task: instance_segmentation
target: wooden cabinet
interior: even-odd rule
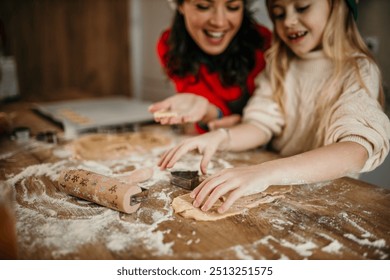
[[[0,16],[4,24],[7,36],[7,52],[15,56],[17,64],[20,93],[23,99],[44,101],[48,100],[61,99],[83,96],[99,96],[122,95],[130,96],[131,81],[129,55],[130,51],[129,36],[129,4],[127,0],[0,0]]]

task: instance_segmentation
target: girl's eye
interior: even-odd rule
[[[296,7],[296,11],[299,13],[303,13],[304,12],[308,9],[310,5],[306,5],[308,6]]]

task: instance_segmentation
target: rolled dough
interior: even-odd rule
[[[72,142],[71,147],[74,158],[89,160],[109,160],[123,158],[138,152],[145,152],[157,147],[161,147],[170,144],[171,140],[169,137],[163,135],[150,132],[132,132],[134,133],[111,134],[92,134],[83,136]]]
[[[214,221],[222,219],[231,216],[237,215],[242,213],[246,210],[259,206],[261,204],[271,203],[277,200],[277,199],[284,198],[283,194],[291,190],[290,186],[287,188],[283,186],[280,190],[276,190],[272,188],[268,191],[243,197],[239,199],[230,207],[228,211],[222,214],[218,213],[217,210],[222,204],[224,199],[217,201],[214,205],[209,211],[205,212],[193,206],[192,203],[194,199],[190,197],[189,193],[175,198],[172,203],[172,207],[177,214],[185,218],[192,219],[199,221]]]

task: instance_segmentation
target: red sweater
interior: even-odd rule
[[[227,87],[222,85],[219,77],[218,72],[210,73],[205,64],[201,64],[199,69],[198,82],[193,74],[185,77],[171,76],[169,77],[174,82],[177,93],[193,93],[204,97],[211,103],[218,107],[222,112],[225,117],[232,113],[228,107],[227,103],[238,99],[242,94],[242,89],[238,86],[231,86]],[[264,53],[260,49],[256,51],[256,59],[255,66],[249,74],[247,80],[247,88],[251,96],[253,94],[255,87],[255,78],[265,67]],[[165,69],[167,65],[167,61],[164,58],[169,49],[168,43],[167,43],[171,29],[168,30],[164,31],[159,40],[157,46],[157,50],[160,62]],[[267,49],[270,45],[272,34],[268,29],[262,26],[258,25],[258,30],[265,41],[265,49]],[[197,126],[198,133],[206,132]]]

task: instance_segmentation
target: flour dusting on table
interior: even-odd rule
[[[29,259],[35,257],[27,252],[42,252],[35,258],[46,259],[73,259],[81,256],[74,253],[84,251],[86,245],[92,247],[96,244],[108,249],[109,258],[134,258],[133,251],[145,247],[147,250],[136,258],[169,258],[176,255],[175,246],[180,243],[188,247],[195,246],[204,246],[205,236],[197,234],[197,230],[191,230],[187,235],[177,230],[160,226],[172,223],[183,223],[183,228],[188,225],[188,221],[176,219],[171,206],[172,199],[180,189],[170,186],[170,171],[175,170],[198,170],[202,156],[197,154],[187,154],[172,170],[160,170],[157,166],[159,156],[165,149],[154,149],[149,153],[132,155],[126,158],[116,160],[100,161],[70,159],[70,153],[66,148],[56,147],[51,151],[57,158],[56,162],[31,165],[12,174],[6,174],[6,185],[16,188],[17,194],[16,212],[17,220],[17,228],[20,248]],[[274,203],[276,207],[271,204],[264,206],[255,214],[257,219],[265,223],[263,235],[250,242],[211,252],[210,257],[249,259],[262,258],[262,252],[266,251],[276,259],[289,259],[283,252],[288,251],[290,258],[315,258],[317,252],[324,252],[333,256],[342,256],[349,248],[344,244],[355,243],[361,248],[372,248],[376,250],[364,254],[360,257],[369,258],[389,259],[389,246],[386,242],[370,223],[370,219],[361,219],[351,211],[356,205],[346,203],[342,209],[335,209],[335,215],[323,215],[328,207],[337,206],[337,200],[352,189],[348,184],[340,186],[340,192],[336,193],[329,192],[330,181],[316,184],[306,184],[298,188],[293,187],[296,197],[282,199]],[[106,176],[115,177],[129,175],[134,170],[146,167],[153,169],[153,177],[147,181],[138,184],[141,188],[149,190],[148,198],[136,213],[128,215],[58,192],[55,183],[61,171],[69,168],[89,170]],[[213,174],[223,169],[232,167],[230,160],[242,162],[251,158],[248,154],[234,154],[226,153],[224,159],[211,159],[208,170],[208,175]],[[330,228],[339,233],[339,240],[320,231],[324,228]],[[202,254],[187,252],[180,256],[190,258],[205,258]],[[236,220],[243,223],[254,214],[248,211]],[[294,229],[311,234],[319,238],[312,240],[305,235],[294,234]],[[311,227],[307,227],[303,218],[314,217],[315,222]],[[10,161],[15,153],[0,155]],[[375,214],[362,208],[362,212],[371,217]],[[303,200],[293,199],[302,194],[306,194]],[[318,205],[319,198],[325,200],[327,204]],[[172,235],[177,237],[172,242]],[[36,150],[37,145],[30,146]]]

